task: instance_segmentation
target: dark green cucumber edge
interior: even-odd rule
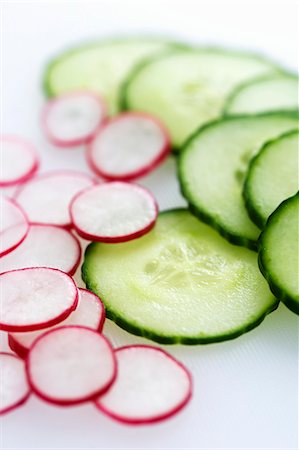
[[[220,233],[226,240],[235,245],[246,247],[257,252],[258,248],[258,244],[257,241],[234,234],[218,223],[217,219],[204,209],[193,204],[188,197],[187,191],[184,187],[184,179],[181,172],[182,160],[188,148],[189,144],[201,134],[205,130],[219,123],[237,120],[238,119],[254,119],[258,117],[284,115],[282,116],[299,117],[299,113],[295,113],[282,111],[283,112],[275,112],[264,113],[253,115],[244,115],[223,117],[212,122],[207,123],[194,132],[183,145],[177,160],[177,175],[179,180],[181,193],[187,201],[190,212],[206,223],[210,225]]]
[[[265,228],[261,234],[258,243],[259,247],[258,260],[259,267],[262,274],[267,281],[269,285],[271,292],[289,308],[290,310],[299,315],[299,301],[297,301],[291,296],[279,285],[279,281],[275,280],[275,279],[267,269],[264,263],[264,240],[266,240],[267,232],[268,228],[280,213],[282,211],[287,208],[289,203],[294,199],[299,196],[299,190],[298,193],[282,202],[279,206],[270,216],[268,220]]]
[[[241,114],[228,113],[228,109],[234,99],[244,87],[251,86],[261,81],[265,81],[269,80],[278,79],[291,78],[299,81],[298,77],[295,73],[282,70],[276,75],[264,75],[260,77],[252,78],[248,80],[243,83],[238,84],[236,88],[232,90],[226,101],[221,115],[231,117],[239,116]],[[298,108],[293,109],[279,110],[279,112],[286,112],[296,113],[298,110]],[[274,112],[274,110],[264,111],[262,113],[267,113]],[[251,114],[256,116],[256,112]],[[249,112],[248,115],[251,115]]]
[[[105,300],[99,291],[93,287],[93,283],[89,281],[88,270],[85,259],[81,268],[81,275],[87,289],[93,292],[101,298],[105,306],[106,312],[106,317],[114,322],[123,329],[132,334],[146,338],[161,344],[174,344],[191,345],[217,343],[236,338],[255,328],[264,320],[267,315],[277,309],[279,302],[278,300],[260,316],[255,321],[233,332],[213,337],[194,337],[172,336],[165,336],[158,334],[154,331],[143,329],[131,322],[124,319],[115,312],[106,307]],[[188,211],[183,208],[176,208],[160,212],[159,215],[164,214],[183,211]],[[96,243],[92,243],[87,246],[85,253],[85,257],[86,257]]]
[[[243,188],[243,197],[244,201],[248,214],[250,218],[260,229],[264,228],[267,222],[267,218],[266,221],[255,208],[251,201],[251,198],[249,186],[251,171],[256,162],[257,159],[259,159],[260,155],[266,151],[269,146],[278,141],[286,137],[299,133],[299,129],[295,129],[284,133],[278,137],[274,139],[270,140],[264,144],[255,156],[250,161],[248,169]]]

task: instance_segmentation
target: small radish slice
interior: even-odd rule
[[[0,353],[1,382],[0,397],[0,415],[8,412],[23,404],[29,396],[30,392],[27,380],[24,361],[12,354],[6,353]]]
[[[93,93],[80,91],[63,95],[48,102],[43,112],[42,121],[45,132],[49,140],[54,144],[61,147],[72,147],[82,145],[88,143],[93,137],[98,130],[106,116],[106,107],[102,99]]]
[[[60,322],[66,318],[76,308],[78,300],[78,292],[75,284],[71,277],[64,273],[56,269],[44,268],[30,268],[6,272],[0,275],[1,309],[0,330],[20,332],[23,331],[33,331],[45,328]]]
[[[74,274],[79,264],[81,256],[81,248],[78,239],[66,229],[57,226],[45,225],[31,225],[28,234],[21,244],[12,252],[0,259],[0,271],[3,272],[19,269],[33,267],[43,267],[56,268],[71,275]]]
[[[67,319],[51,328],[55,328],[67,325],[78,325],[91,328],[100,332],[103,327],[105,319],[105,310],[102,302],[96,295],[89,291],[84,289],[78,289],[79,297],[78,305],[75,311],[73,311]],[[36,339],[50,329],[45,330],[40,330],[32,332],[18,333],[10,333],[8,336],[8,340],[10,348],[23,358],[27,355],[28,351],[32,346]]]
[[[20,138],[12,136],[1,136],[1,165],[0,186],[3,187],[12,186],[24,182],[33,176],[39,165],[39,160],[35,149],[32,144]]]
[[[87,155],[87,159],[92,169],[97,174],[109,180],[116,180],[129,181],[145,175],[158,166],[167,156],[171,150],[170,139],[168,133],[160,122],[154,118],[146,114],[134,113],[124,113],[106,123],[100,130],[91,143]]]
[[[192,396],[192,380],[189,371],[179,362],[166,352],[158,348],[144,345],[133,345],[120,348],[115,351],[118,365],[118,373],[116,381],[108,392],[96,400],[96,406],[106,414],[119,421],[132,424],[150,423],[165,419],[173,415],[185,406]]]
[[[86,190],[76,196],[71,204],[70,208],[73,225],[80,236],[87,239],[104,242],[120,242],[127,241],[142,236],[154,226],[158,212],[158,208],[155,200],[151,194],[145,189],[137,185],[123,182],[112,182],[99,185]]]
[[[1,196],[0,198],[1,204],[0,243],[0,258],[13,250],[20,245],[25,238],[28,232],[29,228],[28,221],[22,209],[12,200]]]
[[[26,362],[27,375],[33,391],[44,400],[65,406],[90,400],[108,389],[116,377],[116,359],[112,348],[109,342],[104,336],[89,328],[77,326],[66,326],[49,331],[36,340],[29,352]]]
[[[69,213],[69,205],[74,196],[79,192],[95,184],[95,181],[89,176],[79,172],[62,172],[64,171],[45,174],[35,178],[20,188],[17,192],[15,197],[17,202],[23,207],[28,216],[30,223],[37,224],[49,224],[63,226],[67,227],[71,225]]]

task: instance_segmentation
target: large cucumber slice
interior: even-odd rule
[[[102,95],[108,103],[110,113],[115,113],[118,109],[118,100],[119,88],[127,74],[135,64],[145,57],[160,51],[174,47],[175,45],[163,40],[138,38],[98,42],[93,43],[66,51],[53,60],[47,67],[44,76],[44,86],[47,95],[53,97],[77,89],[90,89]]]
[[[250,160],[265,142],[276,137],[285,132],[298,127],[298,118],[289,114],[266,114],[258,116],[248,116],[223,119],[207,125],[196,133],[186,144],[179,159],[179,177],[183,194],[189,202],[192,212],[216,228],[224,236],[233,243],[256,249],[256,242],[260,232],[256,225],[252,223],[248,216],[242,197],[243,184],[248,166]]]
[[[168,128],[172,137],[173,144],[176,149],[201,125],[218,117],[222,112],[224,104],[230,92],[240,83],[253,77],[271,73],[277,73],[278,69],[274,64],[257,56],[218,49],[182,49],[152,58],[147,63],[143,64],[132,73],[124,87],[122,94],[124,108],[148,112],[160,118]]]
[[[228,99],[223,112],[228,115],[249,114],[253,114],[272,111],[297,111],[299,106],[298,95],[298,77],[290,74],[278,74],[250,80],[235,89]]]
[[[299,251],[298,247],[299,243],[299,193],[281,204],[270,217],[264,230],[261,235],[259,243],[259,263],[261,271],[267,280],[273,293],[285,303],[287,307],[299,315]]]
[[[298,154],[299,148],[299,131],[295,130],[265,144],[261,150],[250,163],[249,170],[245,181],[243,194],[248,212],[252,220],[262,229],[270,215],[282,201],[294,195],[299,189]]]
[[[233,338],[238,336],[259,324],[268,313],[277,307],[277,301],[273,298],[265,281],[259,271],[257,263],[257,255],[249,250],[231,245],[210,227],[199,221],[186,210],[168,210],[160,214],[155,228],[148,234],[137,240],[113,245],[96,243],[92,243],[87,249],[82,270],[83,278],[88,288],[99,295],[104,302],[108,316],[123,328],[135,334],[144,336],[161,343],[178,343],[191,344],[215,342]]]

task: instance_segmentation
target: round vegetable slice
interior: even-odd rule
[[[284,200],[294,195],[299,190],[298,165],[299,131],[295,130],[267,143],[253,159],[250,164],[244,186],[243,194],[248,212],[252,220],[262,229],[265,225],[269,216],[279,205]]]
[[[299,257],[298,250],[299,216],[299,192],[296,195],[284,201],[274,212],[270,217],[262,234],[259,241],[259,264],[261,271],[268,282],[273,293],[284,302],[287,307],[295,313],[299,314],[299,281],[298,277]]]
[[[149,338],[161,343],[178,343],[191,344],[215,342],[233,338],[238,336],[258,325],[268,313],[277,307],[277,300],[272,296],[267,284],[258,270],[256,253],[244,248],[235,246],[229,243],[210,227],[199,221],[185,209],[167,211],[160,214],[155,227],[150,233],[135,241],[112,245],[101,243],[92,243],[87,249],[82,270],[83,278],[88,288],[100,296],[106,308],[106,316],[130,332]]]
[[[0,187],[12,186],[23,182],[33,176],[39,165],[39,160],[35,149],[32,144],[18,137],[10,136],[1,136],[1,164]]]
[[[54,326],[51,328],[69,325],[78,325],[88,327],[96,330],[101,331],[103,327],[105,319],[105,310],[103,304],[98,296],[87,290],[79,288],[78,291],[79,297],[77,309],[71,313],[68,318]],[[14,351],[22,358],[26,357],[29,350],[32,346],[36,339],[50,329],[45,330],[40,330],[32,332],[18,333],[10,333],[8,336],[9,346]]]
[[[26,359],[26,366],[29,382],[34,392],[43,399],[49,402],[66,406],[87,401],[105,392],[113,382],[116,376],[116,359],[112,348],[109,342],[104,336],[89,328],[78,326],[66,326],[49,331],[36,340]]]
[[[18,190],[15,197],[17,202],[23,207],[28,216],[30,223],[37,224],[44,224],[64,226],[68,227],[72,224],[69,214],[69,206],[72,200],[77,193],[95,184],[95,181],[89,176],[83,173],[77,172],[68,172],[62,171],[40,175],[23,186]]]
[[[0,404],[0,415],[11,411],[24,403],[28,398],[30,394],[29,386],[28,386],[25,369],[25,365],[23,361],[15,355],[7,353],[0,353],[1,381]]]
[[[0,276],[0,286],[2,295],[0,329],[7,331],[32,331],[45,328],[55,324],[63,320],[76,308],[78,300],[78,294],[76,286],[72,278],[63,272],[56,269],[44,268],[29,268],[2,273]]]
[[[1,203],[1,213],[0,236],[0,241],[1,245],[0,250],[0,257],[4,256],[13,250],[20,245],[25,238],[28,232],[29,228],[28,220],[23,211],[14,201],[1,195],[0,199]]]
[[[145,114],[131,112],[122,114],[113,119],[102,128],[89,147],[88,155],[88,162],[95,173],[109,180],[117,180],[128,181],[143,176],[151,171],[161,163],[170,152],[170,140],[167,132],[161,124],[154,118]]]
[[[77,195],[74,199],[71,205],[71,214],[73,225],[80,236],[87,239],[103,242],[120,242],[134,239],[143,235],[149,231],[154,225],[158,214],[158,208],[155,200],[151,194],[146,189],[139,186],[123,182],[112,182],[99,185],[85,191]]]
[[[101,126],[106,115],[106,108],[102,99],[91,92],[85,91],[81,91],[62,95],[53,100],[49,101],[43,112],[43,126],[48,139],[54,144],[61,147],[72,147],[82,145],[88,143],[93,137]]]
[[[192,392],[192,380],[189,371],[178,361],[161,349],[144,345],[134,345],[120,348],[115,351],[118,365],[118,373],[116,381],[107,393],[96,400],[96,406],[102,411],[111,417],[119,421],[132,424],[153,423],[168,418],[180,411],[188,402],[191,398]]]
[[[56,268],[71,275],[74,274],[79,264],[81,256],[81,249],[80,244],[77,238],[67,230],[57,226],[45,225],[31,225],[28,234],[21,244],[12,252],[0,259],[0,271],[3,272],[19,269],[33,267],[45,267]]]

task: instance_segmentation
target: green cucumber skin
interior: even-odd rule
[[[299,315],[299,301],[297,301],[292,297],[282,288],[279,285],[272,276],[270,272],[266,268],[264,262],[264,244],[267,228],[261,233],[258,242],[258,246],[259,250],[258,257],[258,262],[259,268],[262,274],[267,281],[269,285],[271,291],[277,299],[281,301],[293,312]],[[267,226],[275,219],[275,215],[283,210],[288,207],[288,202],[295,198],[299,196],[299,191],[298,193],[282,202],[279,206],[270,216],[267,222]]]

